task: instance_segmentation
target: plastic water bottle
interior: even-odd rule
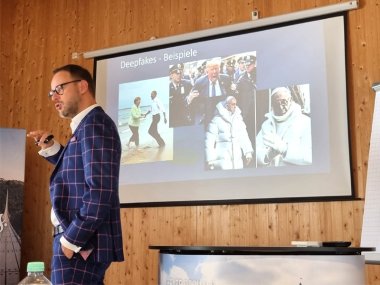
[[[52,284],[49,280],[49,279],[44,276],[44,271],[45,269],[44,262],[29,262],[27,265],[27,273],[28,273],[26,277],[18,283],[18,285],[22,285],[29,284],[29,285],[34,284],[45,284],[52,285]]]

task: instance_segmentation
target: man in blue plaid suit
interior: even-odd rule
[[[40,130],[29,132],[28,136],[34,139],[37,145],[41,147],[39,154],[55,165],[50,182],[50,192],[52,207],[51,218],[54,228],[54,236],[51,280],[53,284],[103,284],[105,271],[113,261],[123,261],[122,230],[121,230],[119,197],[118,191],[121,145],[117,129],[113,121],[95,101],[95,87],[91,74],[85,69],[76,65],[67,65],[54,70],[49,95],[56,109],[61,117],[71,119],[72,136],[65,147],[53,139],[49,141],[50,133]]]

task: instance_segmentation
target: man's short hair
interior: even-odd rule
[[[221,64],[221,59],[217,58],[214,58],[212,59],[208,61],[207,60],[206,67],[207,69],[208,67],[217,65],[220,66]]]
[[[225,99],[224,103],[224,107],[228,107],[226,106],[233,100],[237,101],[235,97],[233,96],[229,96]]]
[[[66,71],[70,73],[70,74],[74,79],[78,79],[85,80],[88,84],[88,88],[90,93],[95,97],[95,86],[91,73],[86,69],[78,65],[73,64],[69,64],[60,67],[53,70],[53,74],[55,74],[62,71]]]

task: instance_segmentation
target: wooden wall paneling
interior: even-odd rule
[[[173,207],[171,210],[171,214],[174,217],[173,222],[173,229],[171,232],[173,236],[173,244],[181,246],[184,245],[191,245],[195,243],[196,239],[196,230],[197,226],[196,211],[196,207],[191,207],[188,206],[184,207]]]
[[[253,20],[252,19],[252,11],[256,9],[255,8],[253,2],[255,1],[251,0],[241,0],[240,5],[236,5],[236,1],[232,0],[228,1],[228,13],[226,16],[227,22],[221,25],[228,25],[230,24],[244,22]]]
[[[148,284],[146,279],[147,275],[146,266],[148,251],[149,238],[150,238],[147,234],[147,227],[149,224],[149,213],[148,209],[144,208],[139,208],[134,210],[134,227],[133,232],[139,236],[138,240],[133,239],[132,247],[130,247],[132,251],[132,272],[133,280],[139,280],[144,284]],[[165,233],[172,232],[169,230],[165,231],[165,229],[163,229]],[[166,221],[170,220],[172,216],[169,216]],[[168,221],[167,225],[171,224]]]
[[[358,243],[357,236],[355,234],[355,239],[351,239],[355,230],[355,222],[356,218],[355,215],[359,214],[361,217],[362,213],[359,213],[358,209],[354,209],[352,202],[327,202],[319,207],[321,210],[319,214],[320,216],[319,220],[321,224],[320,233],[320,239],[316,232],[316,238],[323,241],[340,240],[346,240]],[[313,217],[318,218],[316,215],[318,213],[312,213]],[[314,221],[311,226],[314,228]],[[357,246],[360,244],[356,244]]]
[[[108,268],[106,278],[105,276],[104,284],[120,285],[131,284],[132,279],[130,274],[129,276],[130,270],[128,270],[125,262],[119,263],[121,262],[113,264],[111,267]],[[148,282],[144,284],[154,284],[153,282],[151,283]]]
[[[356,43],[353,44],[359,47],[358,55],[360,68],[358,71],[359,80],[357,82],[357,88],[355,87],[361,94],[362,100],[358,110],[354,113],[359,114],[361,125],[366,125],[369,127],[361,129],[360,135],[361,147],[360,152],[363,157],[363,167],[367,174],[369,146],[369,142],[371,133],[373,109],[375,97],[375,93],[371,88],[372,84],[380,81],[380,56],[379,52],[380,40],[380,32],[371,28],[379,22],[375,20],[380,17],[380,1],[377,0],[373,1],[368,0],[360,2],[366,9],[357,14],[364,16],[361,20],[360,29],[358,29],[358,38]],[[363,189],[365,189],[366,181],[365,177],[363,177]]]
[[[351,241],[354,246],[360,246],[362,230],[363,219],[364,207],[364,200],[359,200],[361,201],[357,201],[353,202],[353,209],[354,217],[353,215],[354,225],[354,230],[353,228],[354,234],[354,239],[355,240]]]
[[[18,107],[15,103],[11,104],[6,104],[7,108],[5,115],[7,120],[6,124],[10,126],[12,121],[13,126],[18,123],[14,123],[17,119],[14,110],[20,107],[26,105],[19,101],[22,98],[15,98],[17,93],[16,89],[21,88],[20,77],[23,73],[24,69],[22,67],[18,67],[17,63],[25,59],[23,55],[25,49],[20,43],[20,37],[22,41],[23,33],[22,35],[23,19],[19,15],[21,14],[20,10],[20,6],[15,6],[15,23],[13,31],[15,35],[13,44],[15,46],[10,47],[12,51],[10,55],[12,59],[9,63],[8,70],[8,74],[13,74],[17,71],[18,77],[9,76],[7,98],[11,102],[18,102]]]
[[[231,205],[221,205],[219,206],[197,206],[197,244],[206,246],[209,245],[226,245],[231,244],[234,242],[231,240],[232,232],[231,226],[232,222],[230,218],[230,213]]]
[[[8,119],[8,99],[5,98],[8,96],[9,88],[8,86],[10,77],[9,68],[12,54],[11,53],[12,49],[11,49],[13,38],[12,34],[13,26],[13,15],[15,10],[13,6],[15,5],[13,1],[0,1],[0,29],[1,33],[0,44],[0,126],[4,127],[9,126]]]
[[[151,245],[164,245],[167,237],[167,232],[163,232],[161,226],[161,218],[163,215],[159,212],[164,208],[148,208],[149,214],[148,234],[147,242],[144,246],[147,251],[148,256],[147,261],[146,269],[147,277],[147,284],[155,284],[158,277],[159,263],[159,252],[155,250],[150,250],[147,248]],[[173,233],[173,230],[170,232]]]
[[[139,42],[149,40],[155,33],[159,27],[158,22],[159,24],[158,13],[160,9],[157,2],[150,2],[145,0],[140,2],[138,6],[137,13],[135,18],[134,26],[136,29],[135,33],[137,36],[136,40]]]
[[[353,139],[358,136],[358,132],[360,132],[359,123],[355,117],[355,113],[354,102],[356,97],[357,97],[353,90],[354,90],[353,72],[352,70],[354,65],[353,60],[353,54],[349,47],[347,43],[351,42],[352,33],[345,33],[346,45],[346,67],[347,77],[346,75],[347,82],[346,82],[348,97],[347,96],[348,112],[348,123],[350,127],[349,129],[350,145],[351,170],[353,190],[354,194],[358,197],[364,197],[364,191],[359,186],[359,182],[361,182],[363,173],[362,168],[359,164],[359,161],[361,161],[361,156],[355,151],[353,151],[357,149],[357,140]],[[346,25],[348,30],[352,29],[351,27],[353,22],[352,17],[346,17]]]
[[[260,221],[264,217],[265,213],[261,213],[261,212],[260,208],[264,208],[259,206],[262,206],[257,204],[255,205],[248,205],[247,213],[247,217],[248,221],[247,228],[249,240],[251,246],[256,246],[263,245],[265,244],[261,241],[263,240],[262,234],[267,233],[266,229],[266,225],[263,225]]]
[[[268,207],[268,214],[267,212],[268,218],[267,216],[268,221],[268,225],[267,229],[268,233],[268,244],[279,244],[279,209],[278,204],[269,204]]]
[[[320,241],[324,241],[328,240],[325,237],[326,232],[324,230],[325,226],[324,222],[324,218],[323,203],[314,202],[310,204],[310,238],[312,240]]]
[[[120,33],[121,29],[120,27],[123,22],[123,18],[125,17],[125,13],[119,13],[125,11],[126,7],[123,1],[119,1],[118,0],[117,5],[113,5],[113,3],[109,1],[104,1],[108,3],[107,10],[103,12],[105,12],[104,18],[99,18],[105,21],[108,25],[106,23],[105,27],[104,35],[108,35],[108,38],[106,43],[105,41],[106,46],[114,46],[118,45],[119,42],[120,44]]]
[[[158,25],[156,24],[154,31],[152,35],[158,38],[166,37],[172,35],[178,35],[176,34],[191,32],[193,27],[195,26],[195,23],[199,21],[197,6],[198,8],[198,4],[193,1],[182,2],[180,1],[162,1],[160,4],[160,8],[157,12],[157,21]]]
[[[217,26],[217,21],[219,20],[218,16],[218,12],[222,14],[222,11],[219,11],[220,5],[220,4],[224,2],[215,0],[210,0],[208,1],[203,1],[202,6],[201,4],[202,9],[199,9],[199,14],[200,23],[204,30],[205,29],[212,28]]]
[[[330,5],[337,4],[342,2],[346,2],[348,1],[332,0],[310,0],[306,1],[298,0],[289,1],[283,0],[275,1],[257,0],[253,0],[253,7],[258,10],[261,18],[268,17],[285,14],[299,11],[309,9]]]
[[[241,1],[237,2],[232,0],[222,1],[207,1],[206,7],[208,7],[204,10],[209,12],[205,15],[203,23],[210,27],[216,27],[238,22],[247,21],[251,20],[252,4],[251,6],[250,1]]]
[[[277,231],[277,235],[276,244],[279,246],[285,245],[286,246],[290,245],[290,241],[292,240],[292,221],[291,217],[289,217],[290,208],[290,204],[286,203],[280,203],[275,205],[277,205]]]
[[[4,30],[2,29],[3,25],[3,19],[6,18],[3,14],[3,11],[5,11],[5,9],[3,9],[4,4],[0,1],[0,31]],[[1,37],[0,42],[0,62],[2,62],[2,57],[4,56],[2,52],[3,52],[3,40]]]
[[[289,246],[292,239],[292,221],[291,217],[289,220],[289,208],[290,204],[286,203],[279,203],[281,204],[276,204],[276,212],[277,216],[276,221],[277,221],[276,232],[276,239],[273,239],[273,244],[277,244],[279,246]],[[269,242],[272,244],[272,241]]]
[[[289,214],[288,216],[289,211],[289,207],[290,205],[286,203],[282,203],[278,205],[279,207],[279,220],[278,218],[279,226],[279,234],[278,245],[285,246],[291,245],[290,244],[290,243],[292,239],[292,232],[290,227],[291,223],[289,221]]]
[[[134,234],[134,209],[129,208],[127,209],[121,209],[121,218],[123,234],[124,257],[126,261],[119,263],[111,267],[123,267],[124,271],[124,280],[132,280],[133,267],[133,263],[131,263],[132,254],[131,253],[134,245],[133,242],[136,237]],[[111,276],[115,276],[111,274],[106,277]]]
[[[366,267],[365,274],[366,284],[371,285],[379,285],[380,283],[380,267],[379,265],[371,264],[372,265],[367,264]]]
[[[31,10],[35,16],[29,19],[28,27],[23,40],[25,42],[27,52],[25,55],[25,75],[23,75],[22,92],[27,101],[25,105],[25,121],[28,122],[27,127],[28,130],[39,128],[51,120],[53,114],[42,111],[47,108],[51,108],[51,102],[46,94],[50,88],[50,84],[47,84],[47,80],[45,71],[46,67],[45,57],[47,49],[47,43],[49,37],[46,28],[45,18],[37,16],[46,14],[47,12],[46,6],[30,4],[27,8]],[[43,90],[46,92],[35,92],[38,90]],[[30,72],[26,72],[26,70],[30,70]]]
[[[316,240],[313,236],[314,227],[318,230],[319,223],[314,221],[317,219],[318,221],[319,216],[319,212],[314,212],[312,211],[316,208],[312,206],[316,203],[312,202],[309,202],[305,203],[300,203],[300,209],[299,207],[300,217],[301,233],[302,240]]]
[[[231,205],[222,205],[220,206],[213,206],[212,214],[208,215],[208,223],[211,228],[215,231],[215,235],[213,240],[213,244],[218,245],[231,244],[231,228],[230,211]]]
[[[343,2],[339,0],[290,1],[256,0],[228,1],[205,0],[196,1],[172,0],[162,1],[134,0],[96,1],[57,0],[45,1],[18,0],[0,2],[0,127],[45,128],[52,131],[61,142],[65,143],[70,135],[69,121],[60,119],[45,95],[49,88],[52,68],[71,62],[81,64],[92,70],[93,60],[71,59],[73,51],[82,52],[148,40],[151,36],[164,37],[250,20],[251,10],[258,9],[261,18]],[[157,284],[158,252],[148,250],[149,244],[176,245],[246,245],[267,246],[286,245],[292,240],[333,240],[348,239],[359,246],[364,201],[328,202],[173,207],[122,209],[126,261],[112,265],[106,277],[106,284]],[[359,197],[364,198],[368,156],[374,98],[371,83],[380,80],[379,48],[380,26],[378,20],[380,5],[378,0],[360,0],[360,9],[348,12],[347,52],[348,88],[352,152],[355,190]],[[27,261],[41,259],[50,267],[51,246],[50,205],[48,195],[48,182],[52,167],[36,154],[36,147],[28,140],[26,148],[25,202],[22,247],[22,274]],[[366,284],[380,284],[379,265],[366,265]]]
[[[89,24],[91,28],[89,36],[84,33],[80,35],[85,38],[89,40],[92,38],[94,39],[94,44],[96,49],[100,49],[108,47],[108,43],[113,29],[110,29],[110,25],[115,22],[110,19],[109,12],[110,6],[113,4],[109,1],[105,1],[101,2],[96,0],[95,3],[91,3],[88,7],[82,8],[86,14],[86,17],[90,17]],[[82,21],[81,23],[84,30],[82,32],[87,32],[89,27],[86,22]],[[119,1],[117,1],[115,6],[118,7]],[[90,10],[84,10],[87,8]],[[91,11],[92,14],[88,13]]]
[[[331,216],[330,218],[332,222],[332,236],[336,238],[334,239],[341,240],[345,240],[344,234],[343,223],[342,202],[332,202],[331,205]]]
[[[297,203],[293,203],[295,204],[290,204],[288,210],[288,214],[287,212],[289,222],[289,226],[291,234],[291,240],[297,241],[299,240],[303,240],[301,236],[302,236],[300,228],[300,226],[301,228],[299,214],[300,216],[299,209],[299,204]]]
[[[307,240],[311,240],[311,228],[312,218],[318,217],[318,213],[311,213],[311,207],[312,203],[294,203],[290,205],[291,229],[292,237],[291,241],[296,240],[300,240],[304,241]]]
[[[231,205],[230,208],[230,217],[229,215],[230,223],[231,239],[230,244],[231,246],[238,245],[252,246],[252,238],[249,232],[249,224],[252,218],[249,215],[249,205]]]
[[[253,3],[253,7],[257,10],[259,11],[259,17],[262,18],[273,16],[275,15],[272,10],[273,10],[272,5],[273,7],[273,3],[272,1],[258,0],[254,0]]]
[[[299,230],[298,228],[300,240],[311,240],[310,231],[311,215],[312,215],[310,211],[310,203],[297,203],[297,217],[299,222],[298,227],[299,225]],[[297,231],[297,229],[294,230]],[[315,212],[314,215],[316,214]]]
[[[351,242],[355,241],[355,221],[354,217],[355,213],[353,202],[349,201],[351,202],[343,202],[342,205],[342,224],[339,226],[343,229],[342,236],[342,240],[351,241]]]
[[[31,15],[40,15],[44,7],[34,6],[26,0],[24,4],[15,3],[15,11],[11,26],[6,27],[12,31],[12,45],[9,51],[12,59],[7,67],[7,73],[11,79],[9,82],[8,93],[9,106],[14,106],[8,110],[7,116],[10,120],[8,127],[20,127],[28,129],[28,122],[41,122],[41,117],[37,115],[40,110],[39,106],[42,99],[38,90],[38,85],[40,66],[39,60],[33,56],[40,54],[43,47],[40,33],[42,31],[43,24],[40,18],[34,18]],[[47,188],[37,187],[32,187],[33,181],[41,178],[41,168],[32,169],[28,164],[29,154],[26,152],[26,170],[24,194],[24,204],[25,208],[23,220],[32,219],[28,225],[24,221],[22,236],[22,255],[27,257],[38,256],[40,260],[46,260],[50,255],[51,250],[45,246],[51,244],[51,230],[45,226],[49,221],[50,212]],[[34,172],[34,177],[28,176]],[[26,13],[32,13],[27,17]],[[25,274],[25,270],[22,270],[22,274]],[[27,144],[27,150],[29,145],[29,141]]]
[[[269,241],[268,220],[268,204],[256,204],[249,206],[249,217],[251,217],[249,228],[249,233],[252,238],[253,236],[252,243],[257,246],[268,246],[269,244],[268,239]]]
[[[8,65],[9,64],[6,58],[4,43],[3,37],[0,37],[0,114],[4,114],[5,109],[3,111],[4,106],[4,102],[3,95],[6,91],[4,86],[5,80],[5,72],[4,67]],[[3,22],[9,21],[9,19],[3,15],[3,11],[5,11],[5,9],[3,9],[4,4],[0,1],[0,33],[3,29]],[[4,116],[0,116],[0,126],[5,124],[2,118]]]
[[[124,43],[132,43],[142,41],[138,37],[137,31],[140,29],[140,22],[139,15],[137,15],[136,10],[140,10],[138,9],[139,3],[136,1],[131,0],[133,1],[128,1],[127,6],[126,4],[127,9],[124,20],[125,22],[125,29],[126,27],[125,34],[126,42]]]
[[[368,13],[378,10],[374,1],[360,1],[360,7],[364,8],[349,12],[348,24],[349,32],[347,36],[348,42],[346,49],[350,60],[348,69],[349,79],[348,86],[352,86],[352,89],[348,90],[349,95],[350,119],[352,134],[351,139],[351,143],[353,147],[352,152],[355,164],[354,167],[355,174],[354,179],[357,193],[359,197],[364,198],[364,192],[368,161],[369,145],[370,132],[371,130],[374,99],[371,90],[371,85],[368,81],[368,65],[376,65],[376,62],[368,58],[368,55],[373,56],[376,52],[369,50],[366,43],[371,37],[368,33],[370,29],[365,22],[369,22]],[[362,128],[363,124],[369,126],[368,128]]]
[[[217,206],[205,206],[203,207],[197,207],[197,242],[206,245],[217,245],[217,236],[219,233],[220,227],[223,226],[220,220],[217,220],[217,216],[214,211],[219,207]],[[213,221],[213,216],[215,218]]]
[[[332,219],[333,217],[331,211],[331,203],[327,202],[321,205],[320,219],[323,226],[321,230],[322,240],[325,241],[336,240],[334,239]]]
[[[48,183],[40,181],[49,173],[47,170],[52,168],[36,154],[31,155],[27,152],[26,163],[32,162],[36,167],[32,165],[26,167],[26,172],[30,173],[26,177],[24,191],[24,201],[23,222],[22,239],[21,246],[22,252],[21,273],[26,275],[26,262],[33,260],[40,260],[44,261],[48,272],[50,272],[50,260],[52,251],[51,247],[52,243],[52,231],[51,226],[46,226],[51,224],[50,219],[50,204]],[[36,153],[36,150],[34,144],[30,146],[33,148],[30,152]],[[44,168],[44,172],[40,170]],[[27,151],[28,151],[29,146],[27,146]]]
[[[48,33],[48,49],[45,54],[50,64],[47,65],[47,70],[45,70],[45,76],[47,80],[47,86],[51,87],[50,86],[51,73],[52,69],[59,66],[69,62],[69,56],[68,58],[67,48],[70,42],[65,40],[68,35],[70,24],[72,21],[71,17],[67,17],[69,16],[71,11],[70,6],[66,6],[64,1],[52,1],[48,4],[48,13],[44,14],[44,17],[46,17],[45,27]],[[42,17],[41,13],[40,15],[35,14],[34,17]]]

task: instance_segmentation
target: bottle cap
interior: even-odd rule
[[[44,272],[44,262],[28,262],[27,267],[27,272]]]

